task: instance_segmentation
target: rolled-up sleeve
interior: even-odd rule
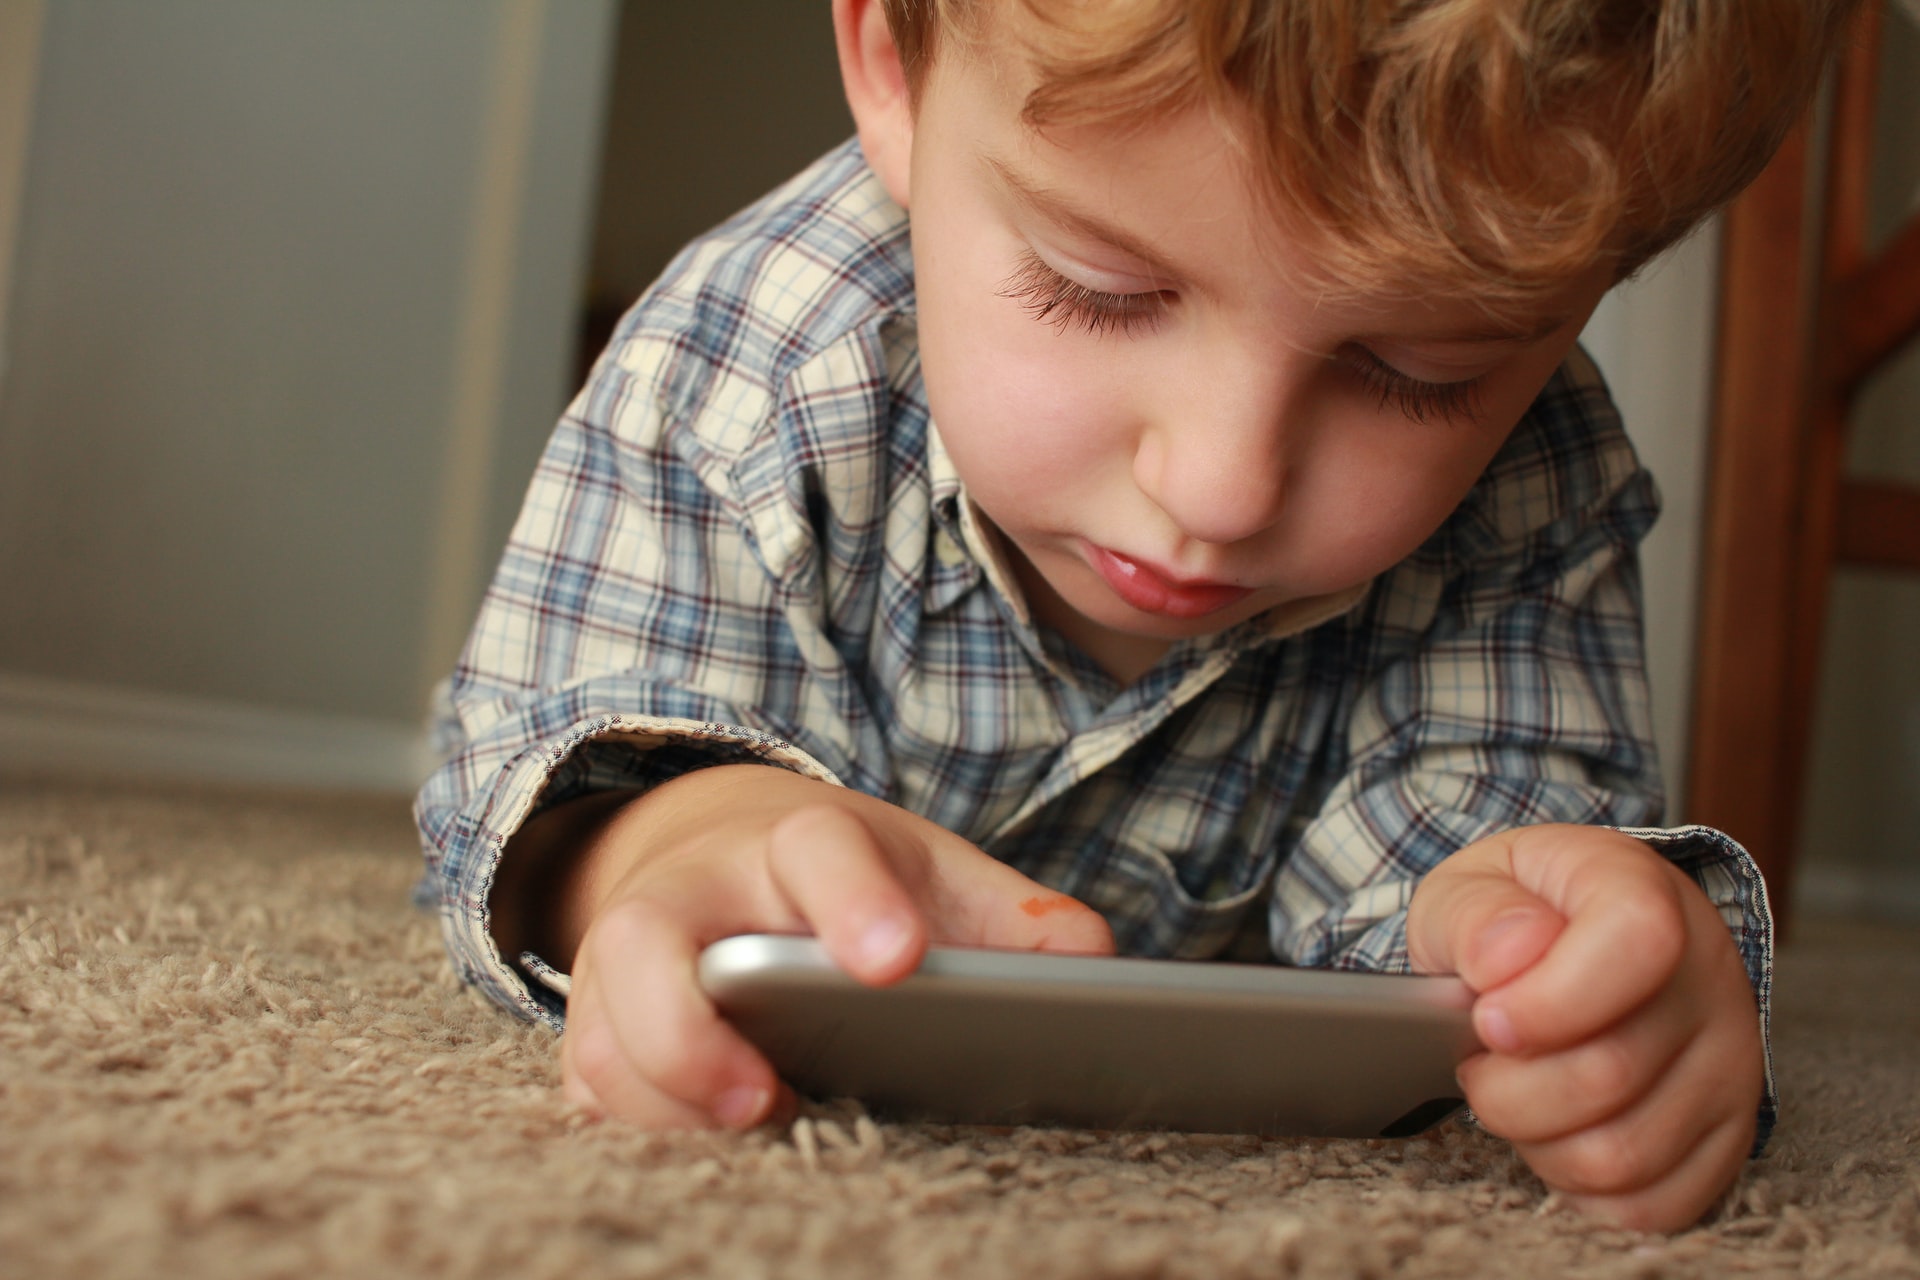
[[[744,415],[745,444],[725,454],[712,448],[735,424],[682,429],[667,393],[680,354],[633,339],[605,358],[550,440],[447,692],[445,734],[454,752],[420,792],[415,808],[426,857],[424,892],[440,912],[451,957],[460,977],[519,1015],[559,1025],[564,1002],[492,944],[489,897],[503,848],[529,816],[577,796],[612,789],[640,791],[695,768],[749,760],[837,783],[854,750],[845,714],[816,672],[835,663],[816,625],[794,622],[816,607],[804,524],[773,507],[757,511],[742,502],[735,472],[757,429],[770,431],[781,410],[770,391]]]

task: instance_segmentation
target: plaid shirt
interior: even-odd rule
[[[452,755],[417,801],[429,876],[458,972],[511,1010],[559,1026],[566,984],[531,956],[510,964],[490,942],[487,899],[502,846],[531,813],[592,791],[643,788],[707,763],[759,761],[867,792],[923,815],[1105,915],[1124,954],[1265,959],[1315,967],[1405,971],[1407,903],[1421,875],[1466,843],[1505,828],[1553,821],[1628,827],[1689,873],[1717,904],[1743,954],[1766,1020],[1771,928],[1762,881],[1740,847],[1708,828],[1653,831],[1663,804],[1649,716],[1635,546],[1655,520],[1658,501],[1591,362],[1578,353],[1555,375],[1457,512],[1405,562],[1341,598],[1309,600],[1173,648],[1150,673],[1125,688],[1030,619],[931,423],[920,378],[907,221],[850,143],[683,252],[627,316],[549,443],[450,687]]]

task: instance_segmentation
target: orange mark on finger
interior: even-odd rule
[[[1063,910],[1069,909],[1077,904],[1076,900],[1063,894],[1044,897],[1035,897],[1024,900],[1019,904],[1021,910],[1031,917],[1037,918]]]

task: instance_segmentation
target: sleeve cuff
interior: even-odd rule
[[[1615,829],[1646,843],[1695,881],[1718,911],[1738,949],[1755,996],[1762,1038],[1764,1085],[1751,1157],[1761,1154],[1779,1117],[1771,1046],[1770,1008],[1773,956],[1773,923],[1765,881],[1750,855],[1737,841],[1715,829],[1697,824],[1670,829],[1621,827]]]
[[[577,722],[561,735],[530,747],[504,767],[483,801],[480,816],[462,823],[443,865],[459,870],[443,884],[439,910],[450,955],[461,978],[516,1015],[561,1030],[568,984],[547,962],[529,954],[510,964],[499,952],[491,935],[490,896],[497,867],[508,841],[530,817],[545,808],[591,793],[615,789],[644,791],[694,769],[734,763],[756,763],[782,767],[834,785],[844,785],[831,771],[799,747],[763,732],[741,726],[611,713]]]

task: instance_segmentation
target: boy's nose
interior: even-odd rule
[[[1283,395],[1257,392],[1212,397],[1174,407],[1137,442],[1133,468],[1136,485],[1190,538],[1212,544],[1233,544],[1264,531],[1278,520],[1286,504],[1289,478]]]

